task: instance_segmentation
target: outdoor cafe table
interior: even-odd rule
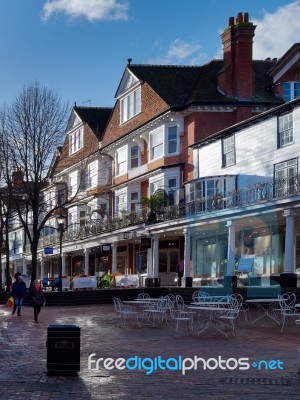
[[[149,301],[149,298],[146,302],[145,299],[136,299],[134,300],[125,300],[122,302],[126,304],[139,305],[145,305],[150,303],[154,303],[157,301]]]
[[[253,324],[262,319],[264,319],[268,318],[280,325],[280,321],[273,312],[276,307],[278,307],[280,300],[279,298],[260,298],[256,299],[249,299],[245,302],[249,304],[253,304],[257,307],[258,311],[258,317],[252,321],[252,325]],[[264,307],[264,305],[266,306],[268,307]]]
[[[162,300],[162,298],[138,298],[134,299],[135,303],[137,301],[144,301],[145,303],[148,302],[154,302]]]
[[[222,307],[227,306],[231,303],[228,301],[224,302],[218,301],[198,301],[190,303],[191,306],[197,306],[201,307],[210,306],[217,306]]]
[[[151,313],[154,312],[159,301],[165,301],[165,299],[161,298],[140,298],[142,299],[127,300],[123,301],[124,304],[128,304],[134,306],[132,307],[138,306],[143,308],[144,309],[140,322],[141,325],[146,325],[148,324],[153,325],[155,324],[155,320],[151,321]],[[153,307],[153,312],[152,310]]]
[[[191,310],[202,313],[206,318],[204,325],[201,329],[194,333],[198,335],[198,336],[205,331],[210,328],[214,329],[216,331],[221,333],[227,337],[227,334],[219,328],[218,323],[218,318],[228,309],[221,307],[220,307],[198,306],[189,306],[188,308]]]

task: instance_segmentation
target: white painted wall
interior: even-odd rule
[[[213,143],[203,146],[198,149],[198,157],[199,163],[196,167],[196,172],[199,168],[199,174],[198,178],[202,178],[212,176],[234,174],[239,175],[238,180],[238,187],[240,188],[258,182],[262,182],[273,178],[275,164],[294,158],[299,157],[300,153],[300,107],[296,107],[293,112],[294,116],[294,143],[281,148],[277,148],[277,116],[273,116],[266,120],[253,125],[235,133],[236,157],[236,164],[225,168],[222,167],[222,140],[220,139]]]

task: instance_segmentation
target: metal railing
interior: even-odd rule
[[[296,175],[288,178],[273,179],[255,184],[214,196],[203,197],[187,203],[182,202],[177,205],[171,205],[164,207],[160,207],[155,210],[155,219],[148,220],[149,210],[144,208],[138,211],[130,212],[123,212],[122,215],[113,217],[107,216],[96,220],[92,220],[85,224],[71,224],[63,235],[63,242],[70,242],[87,238],[145,223],[146,224],[162,223],[166,221],[192,217],[193,216],[199,214],[203,215],[222,210],[245,207],[252,205],[283,199],[287,199],[293,196],[300,195],[300,175]],[[39,248],[59,243],[59,235],[55,233],[40,238]]]

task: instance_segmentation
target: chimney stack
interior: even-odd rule
[[[233,17],[229,17],[228,26],[221,35],[223,46],[224,55],[223,58],[224,63],[218,77],[218,87],[228,96],[233,97],[237,97],[241,99],[248,99],[253,96],[255,88],[255,78],[252,64],[253,42],[254,33],[256,26],[251,22],[249,22],[249,17],[248,13],[238,13],[235,22]]]
[[[23,175],[22,171],[16,169],[12,171],[12,187],[16,189],[20,189],[24,187],[23,176]]]

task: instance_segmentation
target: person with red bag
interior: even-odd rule
[[[12,292],[11,294],[14,299],[14,302],[12,314],[13,316],[17,310],[17,316],[21,316],[21,309],[23,301],[24,296],[27,290],[25,282],[24,282],[21,274],[16,274],[16,279],[14,283],[12,285]]]

